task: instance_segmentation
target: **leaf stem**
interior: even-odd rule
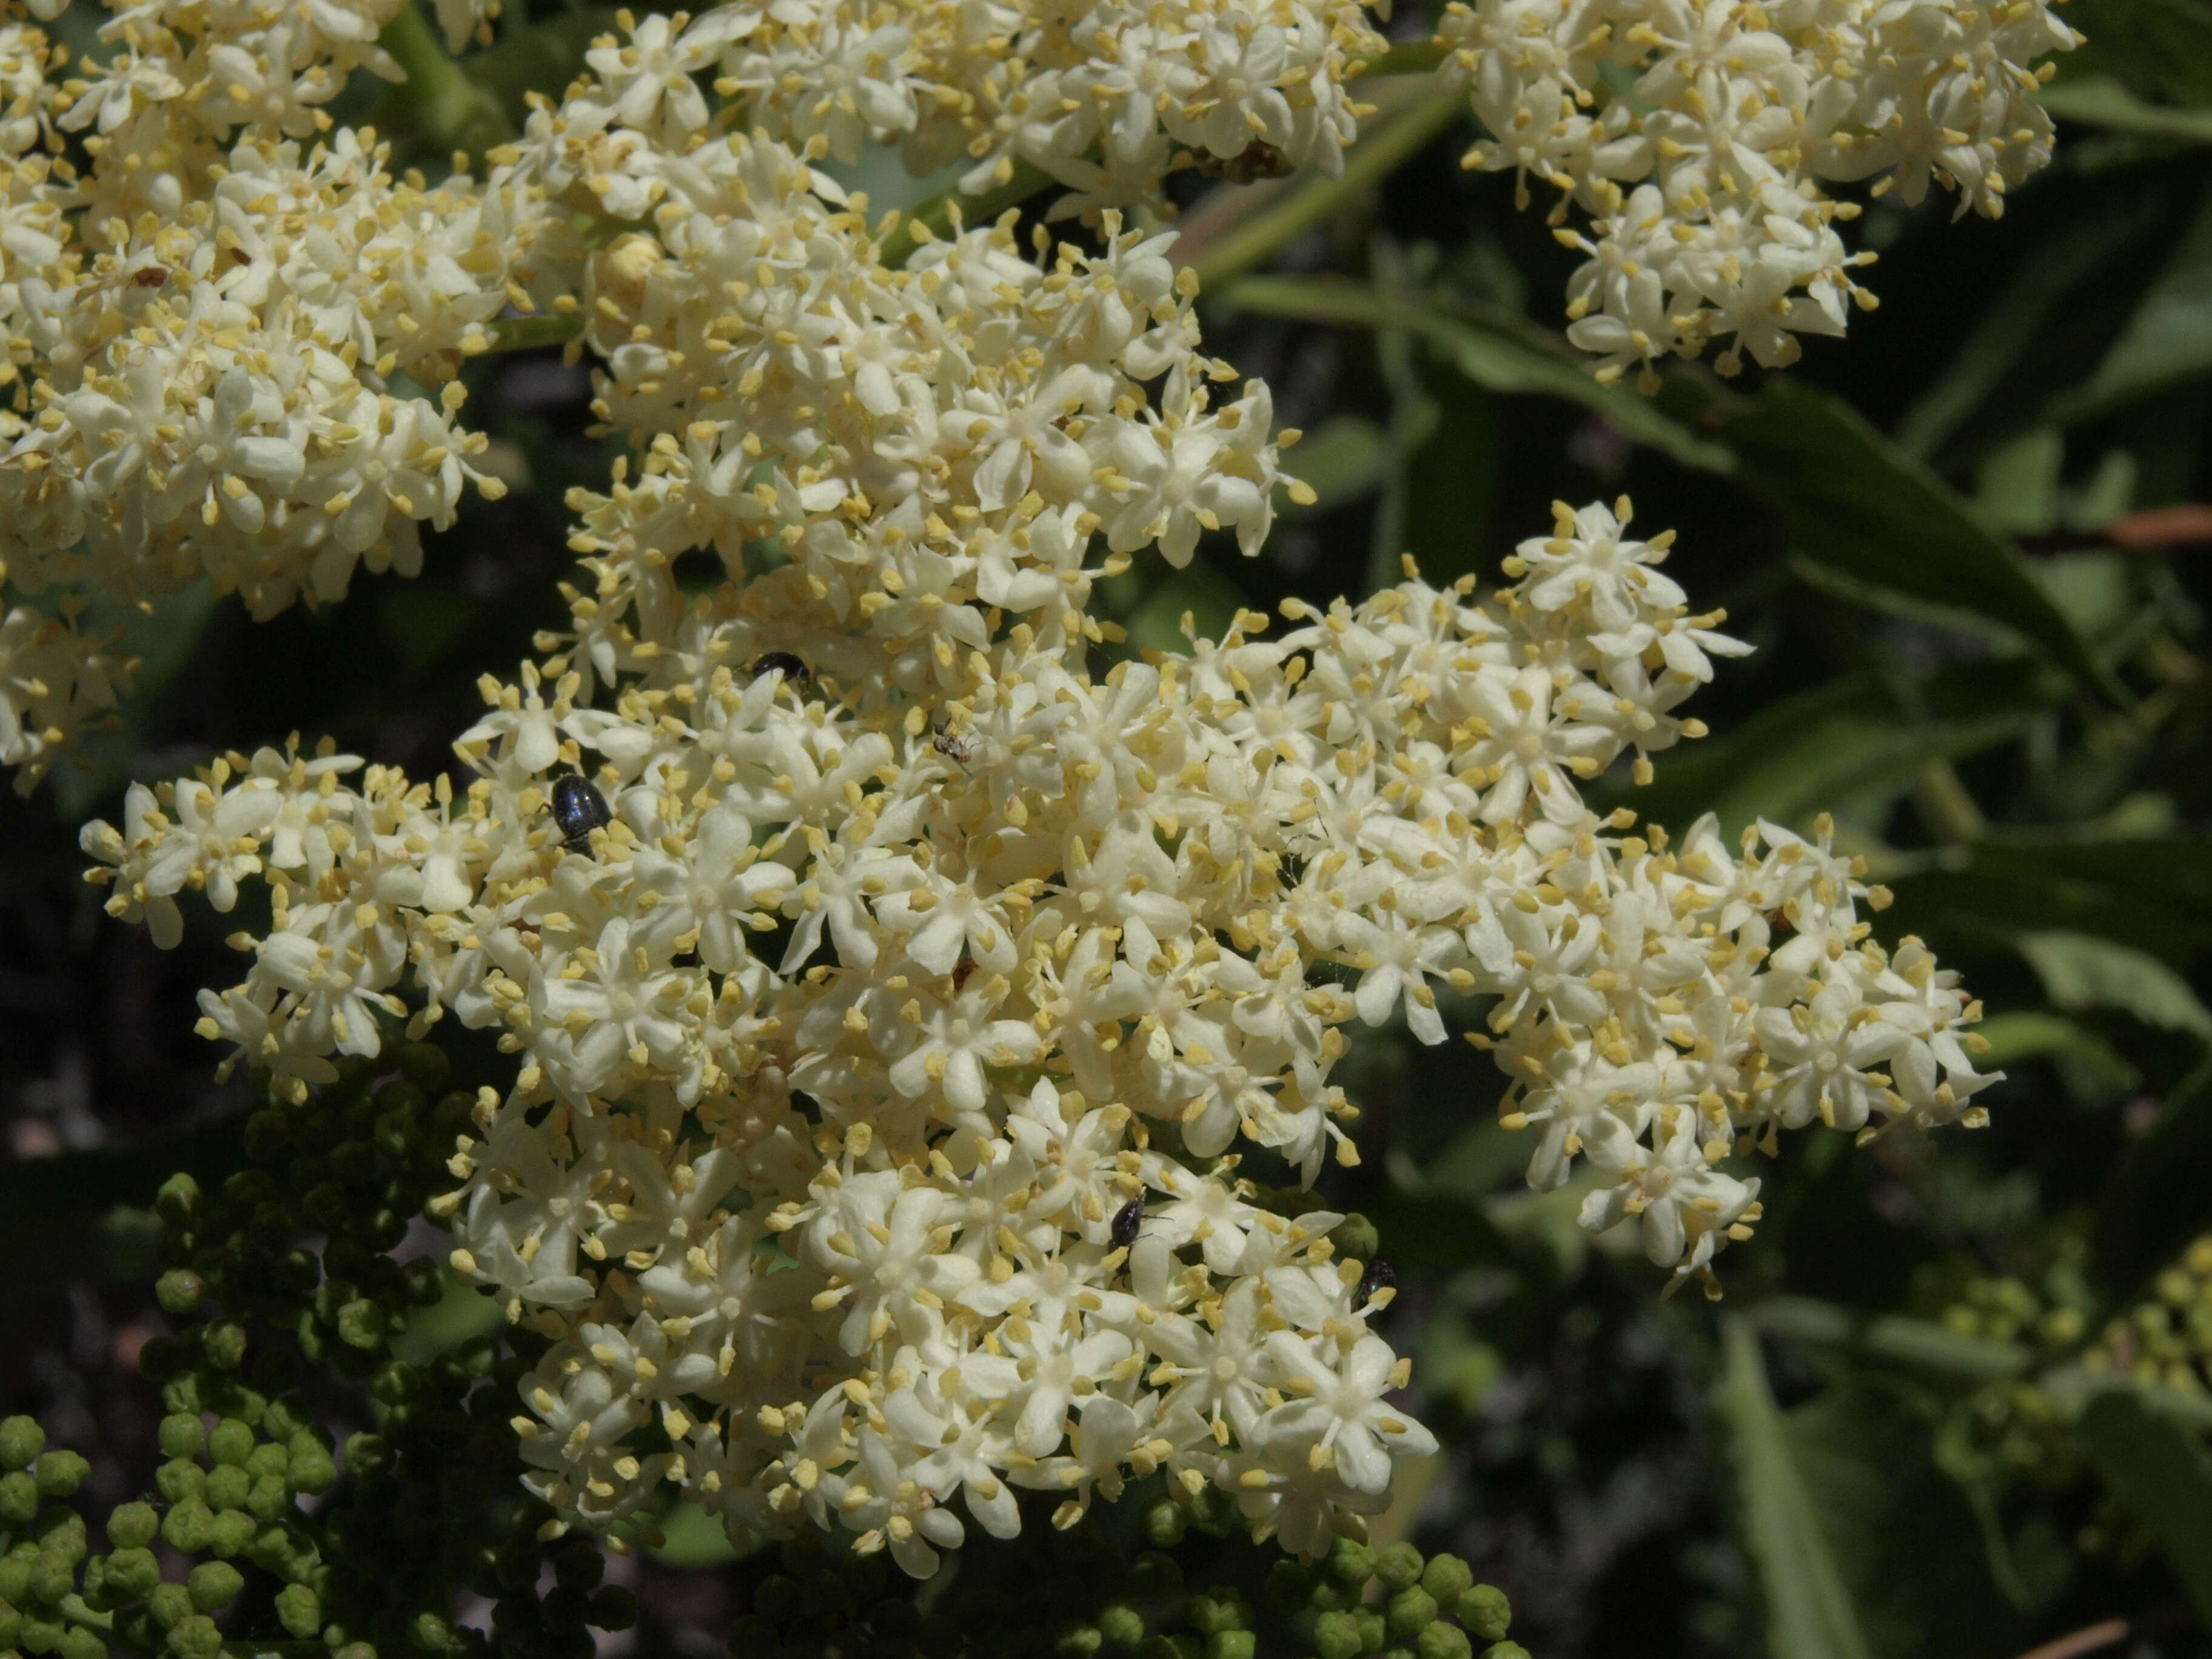
[[[1992,1381],[2020,1376],[2033,1367],[2034,1355],[2024,1345],[1960,1334],[1934,1322],[1893,1316],[1863,1316],[1833,1304],[1806,1297],[1781,1296],[1767,1298],[1746,1310],[1743,1317],[1751,1326],[1766,1335],[1851,1347],[1876,1357]]]
[[[1407,41],[1395,44],[1381,53],[1364,56],[1352,60],[1353,73],[1363,76],[1426,74],[1440,68],[1451,55],[1451,50],[1435,40]]]
[[[938,237],[951,234],[955,207],[958,208],[962,222],[970,225],[990,222],[1054,182],[1052,176],[1033,164],[1025,161],[1014,163],[1010,179],[990,191],[970,195],[955,187],[911,208],[881,244],[881,256],[886,266],[902,266],[925,239],[915,234],[917,224],[925,225]]]
[[[491,93],[471,80],[446,50],[420,5],[410,2],[394,17],[378,42],[405,70],[407,92],[420,112],[419,136],[441,150],[463,150],[477,155],[514,138],[514,127]]]
[[[1241,225],[1232,225],[1209,247],[1208,225],[1193,224],[1177,243],[1172,257],[1197,270],[1202,289],[1251,270],[1301,234],[1363,196],[1451,124],[1464,105],[1456,93],[1435,92],[1381,119],[1357,142],[1346,156],[1342,174],[1332,179],[1315,175],[1291,184],[1285,192]]]

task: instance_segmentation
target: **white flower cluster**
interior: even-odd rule
[[[1361,0],[1054,0],[1029,5],[968,0],[902,0],[894,6],[839,0],[769,4],[743,0],[708,9],[665,53],[668,64],[718,69],[717,91],[743,98],[756,131],[849,162],[864,139],[903,143],[908,165],[918,173],[967,161],[964,187],[976,191],[1008,182],[1018,162],[1032,164],[1073,191],[1059,210],[1158,204],[1162,179],[1172,167],[1192,163],[1239,179],[1285,173],[1310,162],[1334,174],[1364,112],[1347,91],[1352,64],[1384,46]]]
[[[575,669],[527,670],[458,746],[477,775],[460,793],[338,757],[267,752],[131,800],[124,829],[87,829],[114,912],[176,936],[175,893],[198,886],[223,910],[251,874],[268,883],[274,915],[243,984],[204,999],[204,1032],[301,1089],[339,1052],[377,1053],[385,1014],[499,1030],[519,1068],[454,1160],[455,1264],[556,1340],[518,1419],[538,1489],[568,1512],[605,1525],[672,1480],[749,1537],[806,1521],[847,1526],[921,1574],[974,1522],[1001,1534],[1019,1525],[1016,1488],[1065,1493],[1064,1516],[1151,1470],[1227,1489],[1259,1526],[1305,1553],[1386,1498],[1391,1460],[1434,1443],[1384,1396],[1406,1371],[1365,1318],[1381,1299],[1329,1246],[1334,1214],[1276,1215],[1238,1170],[1242,1140],[1312,1177],[1355,1112],[1328,1078],[1354,1019],[1444,1040],[1439,992],[1495,999],[1487,1036],[1513,1080],[1506,1121],[1543,1125],[1530,1176],[1552,1188],[1587,1167],[1589,1227],[1636,1218],[1650,1257],[1691,1275],[1757,1218],[1757,1185],[1718,1166],[1790,1126],[1977,1119],[1965,1000],[1916,944],[1885,957],[1855,912],[1874,895],[1824,846],[1766,827],[1736,855],[1703,823],[1675,852],[1584,807],[1577,784],[1698,729],[1672,712],[1734,645],[1656,568],[1666,551],[1591,507],[1521,550],[1517,584],[1486,602],[1408,578],[1357,606],[1288,607],[1301,626],[1269,643],[1249,612],[1224,639],[1094,676],[1073,592],[1098,514],[1074,515],[1073,549],[992,527],[973,471],[951,471],[936,512],[1006,559],[1008,590],[946,657],[878,626],[892,605],[936,615],[971,605],[988,568],[943,536],[927,596],[906,586],[906,544],[880,541],[830,588],[795,562],[667,618],[591,705]],[[676,1449],[646,1456],[627,1443],[656,1412]]]
[[[1589,257],[1570,283],[1571,339],[1596,357],[1601,377],[1726,339],[1717,367],[1732,374],[1745,352],[1769,368],[1796,361],[1798,334],[1842,334],[1849,302],[1874,303],[1848,273],[1873,256],[1847,254],[1834,223],[1856,216],[1856,204],[1831,200],[1820,183],[1869,179],[1917,204],[1933,179],[1960,192],[1960,210],[1998,215],[2006,192],[2050,160],[2052,122],[2033,94],[2052,71],[2034,60],[2079,41],[2043,0],[1454,0],[1439,27],[1448,78],[1465,84],[1486,137],[1468,153],[1466,165],[1539,177],[1563,191],[1554,223],[1573,199],[1592,217],[1588,234],[1562,228],[1560,240]]]
[[[646,448],[639,474],[582,514],[605,593],[579,665],[604,679],[631,607],[664,604],[677,551],[776,539],[811,581],[841,582],[868,539],[896,537],[920,566],[934,531],[904,510],[971,466],[978,508],[1069,546],[1068,513],[1100,516],[1117,554],[1158,535],[1174,558],[1210,523],[1263,535],[1269,502],[1264,392],[1215,410],[1188,343],[1188,304],[1156,250],[1119,241],[1087,282],[1141,258],[1121,311],[1086,297],[1074,264],[1042,270],[1002,238],[939,245],[887,269],[865,218],[810,162],[897,140],[917,170],[969,158],[962,188],[983,191],[1031,165],[1069,189],[1055,210],[1164,210],[1163,178],[1189,160],[1232,179],[1340,162],[1363,112],[1347,89],[1385,44],[1356,0],[1206,0],[1073,6],[734,0],[698,15],[623,16],[559,104],[541,97],[522,140],[436,185],[391,173],[373,132],[332,129],[326,108],[356,68],[398,77],[382,33],[410,23],[398,0],[268,7],[237,0],[112,0],[100,56],[76,67],[31,25],[0,25],[0,313],[17,407],[0,412],[0,554],[17,599],[0,635],[0,757],[25,789],[127,678],[128,665],[65,619],[91,595],[142,606],[205,578],[261,615],[343,596],[355,568],[416,569],[419,524],[449,524],[485,442],[459,422],[458,366],[490,346],[503,316],[580,315],[604,359],[603,412]],[[2027,61],[2074,40],[2039,0],[1999,9],[1953,1],[1484,0],[1451,8],[1438,39],[1492,134],[1471,159],[1551,179],[1595,216],[1571,294],[1572,335],[1607,374],[1729,337],[1720,364],[1787,362],[1799,331],[1838,331],[1853,286],[1834,222],[1852,213],[1812,183],[1887,171],[1913,200],[1938,176],[1986,211],[2050,149]],[[1000,283],[1019,283],[1050,361],[1000,352]],[[484,35],[490,0],[437,0],[453,41]],[[1166,373],[1165,394],[1125,410],[1119,386]],[[892,608],[902,627],[937,580],[927,573]],[[974,331],[981,351],[945,351],[939,331]],[[823,507],[838,499],[871,502],[865,524]],[[81,173],[58,156],[72,134],[93,161]]]
[[[0,28],[0,308],[17,404],[0,413],[0,560],[16,599],[0,627],[0,758],[29,789],[76,727],[112,702],[128,670],[97,636],[63,624],[94,593],[122,605],[149,605],[203,578],[265,617],[295,601],[342,599],[356,563],[411,574],[420,562],[417,524],[448,525],[465,483],[501,490],[469,465],[485,441],[458,427],[459,361],[489,343],[484,324],[529,295],[514,277],[534,237],[536,199],[457,175],[436,188],[391,176],[372,133],[331,128],[324,107],[357,66],[397,79],[399,69],[376,43],[399,0],[279,7],[173,0],[123,9],[101,31],[107,55],[60,80],[66,57],[27,24]],[[386,382],[398,372],[447,386],[442,398],[394,395]],[[73,134],[93,161],[82,173],[52,154]]]
[[[340,131],[312,148],[271,116],[227,158],[179,164],[176,209],[104,230],[93,261],[0,289],[39,362],[0,532],[27,580],[106,581],[112,565],[150,592],[210,570],[266,611],[304,589],[335,598],[356,562],[414,558],[413,523],[450,514],[472,441],[448,423],[459,398],[399,400],[379,383],[401,368],[434,380],[483,343],[502,307],[581,315],[599,413],[633,441],[605,493],[577,491],[574,547],[590,579],[511,684],[486,678],[486,714],[456,744],[465,772],[428,782],[298,744],[222,762],[159,790],[134,787],[118,828],[86,829],[113,913],[167,945],[188,889],[227,913],[258,882],[271,906],[241,983],[203,994],[204,1033],[297,1097],[332,1060],[454,1018],[515,1057],[511,1086],[484,1093],[453,1164],[455,1265],[552,1342],[518,1419],[534,1486],[567,1515],[605,1526],[672,1482],[749,1536],[842,1526],[915,1573],[965,1534],[1020,1525],[1024,1488],[1061,1496],[1061,1517],[1161,1469],[1231,1492],[1260,1530],[1310,1553],[1386,1502],[1393,1461],[1434,1441],[1386,1397],[1407,1376],[1370,1325],[1389,1292],[1337,1255],[1338,1216],[1280,1212],[1239,1160],[1278,1161],[1310,1183],[1358,1115],[1330,1077],[1354,1021],[1447,1036],[1444,997],[1492,999],[1487,1033],[1512,1081],[1504,1110],[1542,1125],[1532,1178],[1589,1182],[1585,1224],[1632,1218],[1654,1261],[1708,1279],[1712,1255],[1757,1219],[1757,1185],[1721,1165],[1814,1120],[1865,1127],[1978,1117],[1974,1010],[1917,944],[1886,956],[1857,915],[1881,899],[1824,838],[1764,828],[1739,853],[1702,823],[1671,849],[1586,806],[1579,790],[1702,729],[1676,710],[1739,647],[1660,572],[1669,538],[1628,539],[1620,515],[1563,510],[1507,567],[1515,586],[1399,584],[1354,605],[1240,616],[1225,638],[1104,665],[1119,632],[1091,614],[1092,586],[1156,545],[1180,564],[1203,532],[1253,551],[1281,477],[1269,393],[1202,353],[1189,274],[1114,215],[1092,249],[1037,234],[1033,258],[1004,223],[924,237],[904,266],[808,155],[842,142],[826,125],[793,146],[713,115],[693,75],[713,63],[736,83],[716,94],[872,131],[890,70],[812,113],[785,70],[742,83],[746,52],[815,48],[823,13],[793,1],[689,22],[651,16],[556,105],[543,100],[483,183],[393,181],[366,136]],[[1009,56],[1025,13],[877,12],[870,30],[964,50],[980,76]],[[1244,42],[1246,131],[1268,126],[1288,50],[1265,30],[1320,27],[1294,6],[1205,47]],[[141,8],[118,25],[152,64],[173,31],[276,30],[288,14]],[[1130,129],[1208,119],[1199,90],[1145,94]],[[97,678],[41,679],[55,699],[98,702]],[[1184,27],[1171,9],[1124,19],[1124,33]],[[1133,68],[1179,60],[1151,35]]]

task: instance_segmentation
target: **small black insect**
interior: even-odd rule
[[[1112,1220],[1109,1236],[1112,1245],[1126,1250],[1133,1245],[1145,1217],[1145,1200],[1140,1197],[1130,1200],[1118,1210]]]
[[[1284,177],[1295,169],[1279,148],[1263,141],[1255,140],[1236,156],[1222,158],[1207,152],[1198,156],[1198,169],[1203,175],[1221,178],[1236,184],[1249,184],[1260,179]]]
[[[1358,1282],[1353,1298],[1355,1312],[1366,1308],[1380,1292],[1385,1290],[1395,1290],[1396,1273],[1385,1261],[1378,1257],[1368,1263]]]
[[[773,672],[781,671],[787,682],[796,683],[811,680],[814,672],[800,657],[788,652],[770,651],[757,658],[751,665],[750,672],[755,678]]]
[[[556,779],[551,788],[550,811],[570,851],[589,855],[591,830],[608,825],[612,815],[605,798],[589,781],[575,775]]]

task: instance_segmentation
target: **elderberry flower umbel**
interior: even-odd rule
[[[1588,1227],[1634,1219],[1650,1256],[1687,1276],[1756,1220],[1758,1183],[1723,1166],[1789,1127],[1978,1120],[1965,998],[1916,942],[1886,955],[1859,915],[1883,899],[1825,845],[1767,825],[1731,846],[1705,820],[1676,843],[1585,807],[1580,783],[1699,730],[1673,711],[1735,645],[1658,569],[1669,539],[1630,540],[1625,506],[1569,512],[1515,557],[1516,584],[1488,599],[1407,577],[1358,605],[1286,605],[1297,627],[1272,641],[1249,611],[1222,638],[1092,673],[1079,563],[1013,604],[963,609],[992,551],[1008,558],[1012,594],[1058,551],[1018,532],[1055,515],[1038,500],[987,509],[970,473],[918,549],[889,539],[836,587],[800,559],[632,637],[599,704],[560,655],[504,689],[459,747],[477,776],[459,793],[333,755],[237,757],[85,833],[119,914],[171,919],[177,890],[265,879],[274,917],[240,985],[204,997],[204,1031],[304,1091],[338,1053],[375,1054],[382,1011],[498,1030],[517,1066],[511,1089],[485,1091],[453,1164],[454,1264],[555,1341],[516,1419],[539,1493],[594,1524],[620,1519],[664,1480],[681,1485],[742,1536],[836,1523],[925,1574],[972,1522],[1004,1535],[1019,1526],[1016,1487],[1062,1492],[1066,1517],[1157,1468],[1194,1490],[1212,1482],[1301,1553],[1386,1500],[1393,1460],[1435,1443],[1389,1396],[1407,1376],[1328,1237],[1340,1216],[1275,1214],[1236,1169],[1240,1141],[1281,1153],[1310,1179],[1356,1113],[1328,1077],[1353,1020],[1446,1038],[1444,992],[1494,998],[1486,1034],[1512,1081],[1505,1121],[1540,1128],[1529,1176],[1548,1188],[1589,1168]],[[552,765],[590,769],[615,813],[588,853],[569,850],[544,811]],[[812,682],[745,673],[769,641],[803,642]],[[900,572],[927,556],[942,602],[915,606]],[[641,1454],[628,1443],[656,1413],[674,1449]],[[1116,1218],[1141,1197],[1145,1225],[1123,1244]]]
[[[1702,732],[1676,711],[1736,644],[1661,570],[1671,538],[1631,538],[1626,504],[1568,509],[1509,562],[1502,592],[1405,579],[1356,604],[1240,614],[1223,637],[1132,656],[1093,592],[1148,548],[1181,566],[1207,532],[1259,549],[1284,477],[1268,388],[1202,352],[1194,276],[1111,206],[1082,246],[999,224],[906,233],[812,167],[848,134],[899,131],[906,36],[985,76],[1015,47],[1017,15],[887,8],[844,46],[831,6],[634,20],[474,178],[392,179],[370,135],[308,136],[347,67],[385,68],[374,7],[267,14],[179,2],[119,15],[113,57],[21,118],[105,125],[74,242],[14,289],[40,387],[0,478],[27,568],[137,596],[206,574],[267,611],[301,592],[337,598],[356,561],[407,566],[472,475],[450,376],[509,307],[570,316],[597,359],[595,413],[632,446],[605,490],[576,490],[569,614],[457,741],[461,772],[427,781],[296,740],[125,798],[120,823],[83,832],[113,913],[174,944],[188,889],[225,913],[256,883],[270,904],[238,985],[202,993],[202,1030],[312,1115],[316,1088],[447,1019],[496,1035],[513,1069],[480,1093],[432,1211],[453,1227],[452,1263],[549,1346],[516,1395],[530,1487],[565,1517],[605,1527],[674,1485],[747,1538],[841,1526],[922,1575],[973,1526],[1012,1534],[1024,1488],[1055,1494],[1063,1525],[1148,1476],[1214,1494],[1308,1557],[1387,1504],[1393,1462],[1435,1442],[1393,1398],[1408,1368],[1374,1326],[1387,1281],[1333,1237],[1344,1218],[1261,1192],[1238,1159],[1358,1162],[1336,1066],[1355,1023],[1493,1048],[1509,1078],[1505,1121],[1535,1127],[1533,1182],[1585,1181],[1584,1225],[1632,1225],[1654,1261],[1694,1277],[1759,1213],[1743,1159],[1789,1128],[1978,1121],[1971,1005],[1917,941],[1884,952],[1861,913],[1884,902],[1820,832],[1665,833],[1587,805],[1583,786]],[[1060,98],[1073,129],[1106,106],[1141,157],[1175,143],[1332,147],[1358,14],[1286,5],[1262,22],[1233,8],[1066,32],[1074,68],[1126,52],[1137,90]],[[986,161],[1027,73],[917,100]],[[703,550],[726,580],[688,594],[673,564]],[[398,397],[398,371],[448,392]]]
[[[1219,0],[981,7],[967,0],[790,0],[620,20],[558,102],[538,93],[522,135],[438,182],[389,172],[389,146],[328,113],[356,70],[402,78],[389,39],[415,17],[399,0],[254,7],[191,0],[112,1],[99,55],[75,62],[33,24],[0,21],[0,302],[14,407],[0,410],[0,759],[28,790],[84,727],[115,708],[136,665],[82,619],[93,604],[143,608],[204,579],[260,617],[344,597],[356,568],[417,570],[421,525],[448,526],[467,488],[499,495],[454,375],[515,319],[567,319],[602,360],[600,414],[645,450],[643,466],[581,509],[607,611],[575,659],[586,675],[614,672],[604,634],[634,605],[666,604],[672,551],[777,536],[834,586],[856,520],[923,565],[928,522],[886,512],[972,472],[984,511],[1036,498],[1099,516],[1116,553],[1156,540],[1180,561],[1201,527],[1235,526],[1249,549],[1266,529],[1273,465],[1264,392],[1213,407],[1204,383],[1235,372],[1192,357],[1186,296],[1154,244],[1116,236],[1101,264],[1031,264],[1003,242],[935,242],[904,261],[813,162],[894,143],[918,172],[964,159],[969,192],[1034,180],[1060,192],[1049,212],[1157,228],[1170,173],[1192,164],[1237,182],[1305,167],[1333,173],[1369,108],[1352,95],[1363,71],[1405,69],[1355,0]],[[1588,258],[1570,286],[1571,335],[1602,377],[1716,346],[1719,368],[1790,362],[1799,333],[1840,333],[1849,302],[1870,303],[1834,226],[1857,212],[1816,182],[1869,179],[1917,202],[1935,179],[1987,214],[2050,154],[2033,60],[2075,41],[2043,0],[1995,7],[1952,0],[1480,0],[1449,6],[1425,61],[1468,96],[1484,132],[1467,161],[1559,187],[1558,233]],[[1042,307],[1064,340],[1049,375],[1028,362],[1006,312]],[[1048,512],[1024,531],[1058,551],[1023,592],[1065,578],[1081,538]],[[435,0],[452,42],[488,37],[488,0]],[[905,610],[942,598],[927,568],[887,598]],[[998,555],[977,596],[1003,605],[1008,561]],[[1127,406],[1129,386],[1166,374],[1164,395]],[[1571,199],[1590,216],[1588,233],[1564,228]]]

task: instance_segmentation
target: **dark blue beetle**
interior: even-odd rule
[[[750,672],[755,679],[771,672],[781,672],[787,682],[795,684],[812,679],[812,671],[804,659],[793,653],[781,651],[771,651],[763,654],[752,663]]]
[[[1378,1256],[1368,1263],[1355,1291],[1353,1301],[1355,1313],[1367,1307],[1377,1294],[1386,1289],[1395,1290],[1397,1277],[1394,1268]]]
[[[594,828],[603,828],[611,821],[611,812],[604,797],[586,778],[569,775],[556,781],[551,787],[550,811],[569,850],[587,855],[591,853],[590,833]]]
[[[1145,1200],[1140,1197],[1128,1201],[1115,1214],[1109,1231],[1111,1243],[1115,1247],[1127,1249],[1133,1246],[1146,1215]]]

